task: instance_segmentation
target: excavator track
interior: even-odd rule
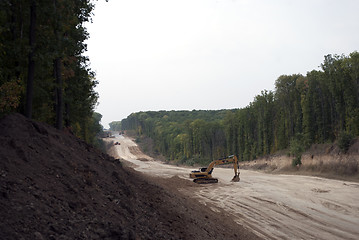
[[[218,179],[214,178],[196,178],[198,179],[194,179],[193,182],[199,184],[207,184],[218,183]]]

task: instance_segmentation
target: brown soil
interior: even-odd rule
[[[302,165],[294,166],[292,164],[293,157],[289,156],[284,153],[263,157],[252,161],[240,162],[240,168],[261,171],[268,173],[282,174],[283,173],[324,177],[326,178],[350,181],[359,182],[359,138],[355,138],[347,153],[343,153],[335,143],[327,144],[314,144],[309,150],[302,154],[301,161]]]
[[[73,136],[57,130],[45,124],[29,120],[18,114],[14,114],[0,120],[0,239],[257,239],[257,237],[237,224],[229,217],[224,214],[215,213],[205,206],[181,194],[176,188],[190,183],[175,177],[166,180],[148,177],[123,166],[121,162],[101,152]]]

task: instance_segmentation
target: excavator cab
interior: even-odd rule
[[[205,168],[199,168],[199,170],[194,170],[190,172],[194,173],[201,173],[206,172],[207,168],[208,167],[203,167]],[[211,174],[213,170],[213,168],[207,173]]]

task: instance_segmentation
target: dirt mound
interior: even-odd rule
[[[257,239],[254,235],[245,231],[231,220],[209,210],[202,205],[173,191],[169,191],[170,187],[161,187],[164,182],[148,179],[136,172],[123,167],[119,161],[104,154],[71,135],[57,130],[47,125],[26,119],[22,115],[14,114],[0,120],[0,239]]]

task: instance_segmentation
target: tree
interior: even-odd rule
[[[121,121],[114,121],[109,123],[110,129],[112,131],[120,131],[122,129],[121,126]]]
[[[213,111],[169,111],[133,113],[121,122],[122,128],[135,130],[138,134],[145,135],[153,139],[157,151],[172,160],[179,159],[183,162],[193,163],[215,158],[228,154],[237,154],[241,160],[252,160],[260,156],[272,153],[278,150],[287,149],[295,156],[295,165],[299,164],[301,153],[311,144],[344,139],[340,133],[351,133],[359,137],[359,54],[355,52],[346,57],[326,55],[322,67],[323,71],[312,70],[305,76],[298,74],[280,76],[275,83],[275,92],[263,91],[247,107],[240,109]]]
[[[276,81],[275,84],[276,89],[275,93],[276,103],[277,108],[276,111],[276,124],[277,128],[276,133],[277,145],[280,150],[287,147],[290,139],[294,136],[296,132],[301,132],[302,123],[301,96],[300,90],[297,87],[297,81],[301,79],[304,76],[297,74],[288,76],[284,75],[280,76]]]
[[[265,90],[266,91],[262,91],[261,95],[256,96],[254,101],[251,106],[253,110],[256,117],[257,126],[256,127],[257,131],[257,136],[256,141],[257,145],[257,150],[256,155],[263,155],[272,153],[274,138],[273,140],[273,135],[274,113],[275,115],[274,108],[274,96],[273,92]]]
[[[25,116],[29,118],[32,118],[32,114],[33,94],[34,77],[35,71],[35,63],[34,56],[35,52],[36,20],[36,0],[31,0],[30,13],[30,20],[29,39],[29,43],[30,51],[28,57],[28,72],[26,94],[26,103]]]
[[[90,123],[98,97],[94,89],[97,84],[94,74],[89,67],[88,59],[84,54],[86,47],[85,41],[89,36],[83,24],[91,19],[91,13],[95,6],[90,0],[59,0],[45,1],[33,0],[29,1],[21,0],[0,1],[0,100],[5,100],[11,104],[4,105],[0,104],[0,115],[12,112],[19,112],[34,119],[52,124],[61,129],[64,121],[67,128],[73,128],[78,136],[87,139],[90,131]]]

